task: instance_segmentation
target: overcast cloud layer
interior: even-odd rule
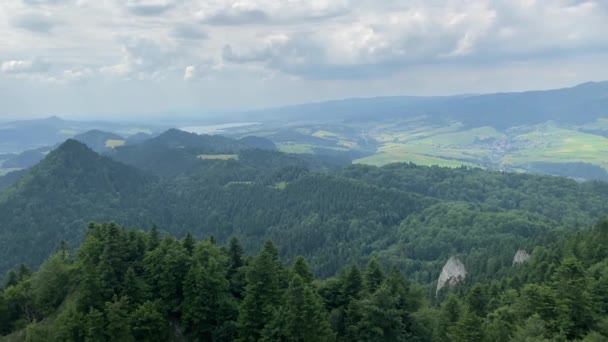
[[[608,79],[608,1],[592,0],[316,0],[1,0],[0,10],[0,118],[57,115],[89,117],[104,115],[114,117],[144,113],[208,111],[212,109],[243,109],[354,96],[399,95],[436,95],[561,87],[587,81]]]

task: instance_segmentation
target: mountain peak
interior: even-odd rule
[[[61,123],[65,122],[65,120],[57,116],[51,116],[42,120],[45,121],[49,123]]]
[[[81,153],[94,153],[92,154],[96,153],[92,150],[85,144],[75,139],[67,139],[66,141],[62,143],[59,147],[52,152],[51,153],[55,152],[60,153],[72,153],[76,152]]]
[[[89,169],[94,169],[102,166],[104,157],[102,157],[85,144],[75,139],[68,139],[47,155],[37,166],[38,169],[53,169],[64,170],[61,172],[72,172],[69,170],[77,170],[82,168]]]

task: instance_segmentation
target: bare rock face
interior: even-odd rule
[[[513,261],[513,265],[520,265],[525,263],[530,259],[530,255],[524,250],[518,250],[515,255]]]
[[[436,293],[438,293],[441,289],[453,287],[462,282],[466,277],[467,273],[464,264],[456,257],[452,256],[446,263],[443,268],[438,281]]]

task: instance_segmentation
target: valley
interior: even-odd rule
[[[584,126],[562,125],[552,122],[543,123],[532,126],[520,126],[501,131],[489,126],[472,128],[460,123],[448,123],[444,125],[435,125],[421,118],[417,120],[377,122],[327,124],[301,125],[273,131],[273,127],[239,131],[230,131],[230,135],[250,134],[264,136],[274,141],[281,151],[289,153],[328,154],[335,153],[339,154],[358,153],[363,157],[354,159],[352,163],[380,166],[392,163],[411,162],[421,165],[436,165],[448,167],[470,166],[502,171],[543,173],[569,176],[579,179],[591,178],[598,179],[608,179],[608,138],[602,135],[603,119],[586,127],[597,127],[598,131],[591,133]],[[571,174],[559,174],[559,168],[562,164],[574,166]],[[598,171],[591,177],[585,177],[585,168],[593,168]],[[551,167],[538,170],[537,163],[545,163]]]

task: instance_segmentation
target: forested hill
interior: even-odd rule
[[[608,242],[608,222],[604,221],[592,227],[566,233],[554,242],[535,249],[528,262],[508,269],[495,280],[470,283],[442,294],[439,299],[426,297],[396,266],[386,267],[373,258],[362,269],[357,263],[342,267],[338,276],[323,280],[316,279],[304,257],[285,264],[273,242],[265,242],[255,258],[246,257],[238,239],[231,239],[226,246],[219,246],[213,238],[198,242],[189,234],[179,241],[170,236],[162,237],[156,228],[148,232],[124,229],[114,224],[90,225],[83,244],[73,253],[64,244],[33,274],[25,267],[10,273],[5,285],[0,286],[0,335],[7,341],[270,341],[337,341],[502,342],[567,341],[599,342],[608,340],[608,252],[605,247]]]
[[[37,266],[53,249],[62,238],[75,244],[82,237],[83,227],[93,220],[115,220],[129,224],[139,222],[146,224],[151,221],[137,218],[152,217],[153,212],[147,204],[145,195],[154,189],[156,182],[154,177],[136,169],[97,154],[81,143],[75,140],[69,140],[50,153],[41,163],[34,167],[14,185],[0,194],[0,268],[4,272],[6,268],[22,262]]]
[[[455,169],[398,164],[380,168],[364,166],[342,166],[334,160],[248,148],[241,141],[169,132],[158,140],[152,139],[138,145],[121,147],[108,157],[102,157],[80,143],[70,140],[62,145],[12,187],[0,193],[0,273],[23,263],[35,268],[54,251],[61,239],[75,247],[82,240],[87,223],[113,221],[122,225],[149,228],[155,225],[179,238],[190,232],[198,238],[213,236],[222,244],[235,235],[240,238],[247,253],[255,253],[267,239],[275,241],[287,263],[300,254],[308,259],[315,274],[321,277],[334,276],[345,264],[366,263],[373,255],[384,265],[395,264],[414,282],[432,287],[446,259],[455,254],[463,260],[472,280],[494,279],[498,272],[511,264],[515,252],[551,242],[563,232],[586,226],[608,213],[608,191],[606,183],[578,183],[564,178],[502,173],[465,168]],[[211,146],[200,143],[204,138],[215,143]]]

